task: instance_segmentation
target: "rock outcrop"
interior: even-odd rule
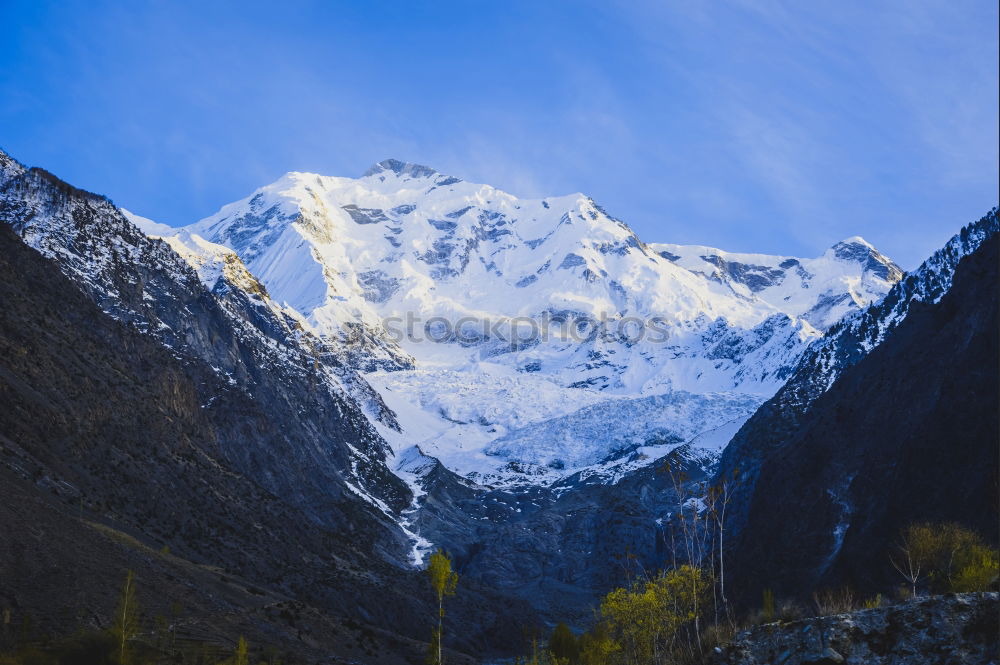
[[[997,593],[970,593],[919,598],[897,605],[790,622],[761,625],[739,634],[733,643],[717,650],[712,659],[714,665],[827,665],[846,664],[885,665],[901,663],[912,665],[933,665],[949,663],[998,663],[998,609],[1000,602]]]

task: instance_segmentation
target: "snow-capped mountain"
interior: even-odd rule
[[[586,455],[565,450],[557,460],[499,442],[517,440],[519,428],[563,427],[559,418],[597,403],[629,413],[628,400],[675,393],[686,405],[693,395],[712,395],[706,407],[727,399],[746,416],[782,384],[804,348],[840,317],[881,298],[902,275],[898,267],[858,237],[839,243],[815,259],[727,253],[713,248],[648,244],[584,194],[529,200],[398,160],[385,160],[357,179],[293,172],[178,233],[185,243],[212,243],[232,249],[278,303],[298,313],[307,329],[346,348],[350,363],[362,371],[397,415],[402,432],[382,431],[398,451],[415,444],[460,472],[495,481],[515,463],[519,469],[542,462],[559,476],[586,462],[612,454],[615,444],[602,453],[589,441],[578,441]],[[638,439],[663,440],[663,423],[658,423]],[[675,437],[697,436],[678,423]]]
[[[975,305],[993,282],[962,257],[989,258],[981,245],[998,232],[996,210],[969,227],[909,276],[860,238],[844,240],[812,259],[725,252],[715,248],[645,243],[583,194],[527,201],[410,164],[387,160],[357,180],[293,173],[187,228],[170,228],[115,207],[108,199],[76,189],[40,169],[27,169],[0,152],[0,237],[7,246],[9,362],[4,364],[10,431],[32,431],[27,450],[15,434],[18,478],[72,498],[75,524],[80,491],[102,515],[145,537],[266,582],[283,593],[317,589],[322,607],[339,607],[368,579],[367,603],[355,615],[393,625],[415,613],[426,580],[413,569],[434,546],[451,552],[466,579],[527,601],[549,618],[585,620],[599,595],[621,583],[621,550],[652,571],[672,555],[670,516],[684,505],[696,510],[705,484],[740,473],[726,533],[739,538],[755,493],[778,496],[792,513],[807,491],[773,492],[795,484],[830,497],[835,512],[813,511],[822,537],[843,535],[844,473],[794,446],[813,405],[829,448],[856,466],[870,463],[864,445],[890,426],[899,445],[872,481],[880,484],[915,437],[945,451],[926,433],[879,421],[882,384],[904,389],[891,405],[903,416],[911,406],[896,367],[929,368],[920,382],[927,431],[939,432],[933,404],[947,366],[963,344],[963,326],[948,327],[956,303],[985,330]],[[958,424],[974,422],[996,387],[983,379],[977,400],[963,400],[965,368],[949,382]],[[460,615],[493,632],[495,596],[473,596]],[[897,354],[862,385],[843,387],[860,359],[881,353]],[[809,463],[759,485],[766,461],[781,462],[788,451]],[[164,505],[203,514],[197,530],[183,530]],[[549,336],[511,335],[512,324],[548,326]],[[123,393],[132,412],[104,422]],[[959,261],[965,265],[966,296],[941,297],[962,281]],[[819,467],[833,482],[811,486],[803,479]],[[39,307],[33,307],[30,281],[39,283]],[[846,448],[837,441],[842,431],[855,433]],[[94,335],[52,335],[80,331],[90,322]],[[908,345],[891,350],[900,329]],[[843,408],[863,415],[838,421]],[[414,337],[399,334],[411,317]]]
[[[400,460],[413,448],[476,482],[505,485],[551,483],[587,467],[598,468],[641,447],[648,462],[691,441],[718,453],[730,435],[784,382],[805,348],[836,320],[879,299],[903,275],[897,266],[860,238],[845,239],[815,259],[732,253],[706,247],[646,243],[582,193],[527,201],[486,185],[469,183],[422,166],[387,159],[356,179],[293,172],[197,223],[178,230],[105,204],[100,236],[115,238],[111,245],[63,221],[72,217],[38,209],[16,228],[30,245],[60,260],[114,316],[145,327],[174,349],[188,344],[184,311],[170,307],[169,290],[193,276],[220,301],[244,339],[256,340],[257,369],[308,366],[316,357],[330,389],[357,402]],[[145,272],[141,293],[117,276],[125,265]],[[215,354],[208,357],[240,386],[242,368]],[[374,444],[357,455],[370,467],[381,453]],[[606,422],[634,423],[611,437]]]

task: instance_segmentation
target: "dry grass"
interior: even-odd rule
[[[860,599],[850,587],[843,587],[838,589],[827,589],[815,592],[813,595],[813,599],[818,616],[823,616],[840,614],[852,611],[858,608],[860,604]]]

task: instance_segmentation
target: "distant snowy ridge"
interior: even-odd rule
[[[846,368],[855,364],[889,335],[907,315],[913,302],[936,303],[949,289],[956,268],[963,257],[973,252],[986,240],[1000,231],[997,207],[980,219],[966,226],[916,269],[898,282],[882,300],[862,310],[853,312],[829,329],[824,337],[816,341],[806,350],[793,378],[789,382],[786,388],[789,397],[805,407],[820,394],[826,391]]]
[[[795,330],[800,342],[817,335],[816,326],[881,297],[901,274],[891,262],[873,264],[870,254],[833,251],[813,263],[824,272],[790,271],[786,289],[807,292],[791,306],[749,293],[733,293],[732,285],[680,266],[647,246],[628,228],[582,194],[526,201],[488,186],[471,184],[422,166],[387,159],[358,180],[294,172],[188,228],[192,232],[234,249],[277,299],[301,312],[319,334],[348,339],[359,325],[369,346],[368,368],[399,369],[409,360],[455,363],[498,356],[507,364],[542,368],[568,385],[588,385],[630,393],[640,389],[695,389],[710,381],[720,390],[766,381],[771,392],[782,382],[773,372],[783,361],[769,348],[770,368],[759,372],[738,366],[742,357],[768,345],[772,331]],[[415,313],[427,318],[494,320],[516,316],[536,317],[545,312],[558,315],[662,317],[672,340],[669,354],[644,342],[631,348],[594,342],[580,355],[580,345],[543,344],[525,350],[486,335],[473,347],[392,341],[382,330],[382,321]],[[782,326],[762,323],[779,313],[788,321]],[[746,330],[739,341],[725,333]],[[666,366],[665,357],[686,359]]]
[[[727,252],[709,247],[666,244],[649,244],[650,248],[686,269],[727,285],[739,296],[760,299],[788,314],[801,317],[820,330],[826,330],[850,311],[868,306],[885,292],[886,284],[894,284],[902,278],[903,270],[860,237],[856,236],[835,244],[821,256],[814,259]]]

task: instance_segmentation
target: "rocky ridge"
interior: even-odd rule
[[[380,399],[335,350],[304,330],[296,315],[275,304],[264,287],[231,252],[218,252],[207,262],[204,251],[178,254],[170,244],[142,233],[110,200],[75,188],[39,168],[27,169],[8,156],[0,153],[0,216],[27,244],[48,257],[108,315],[151,336],[178,355],[206,364],[230,387],[253,399],[259,418],[285,423],[281,430],[268,430],[269,445],[252,450],[237,440],[219,442],[225,458],[273,492],[298,499],[318,521],[326,518],[321,506],[333,495],[361,493],[397,510],[409,503],[409,489],[384,465],[389,448],[370,422],[384,423],[387,428],[398,426]],[[216,275],[209,287],[202,278],[210,265]],[[217,408],[217,396],[206,396],[205,409]],[[194,268],[189,261],[199,256]]]
[[[996,543],[997,410],[1000,382],[994,368],[1000,360],[997,295],[998,219],[996,210],[961,231],[949,244],[896,286],[882,303],[843,321],[807,351],[789,383],[752,415],[724,450],[716,476],[718,482],[736,477],[730,529],[734,576],[744,580],[744,599],[754,601],[765,586],[782,595],[797,595],[821,585],[887,588],[895,577],[886,557],[900,529],[914,521],[961,522]]]
[[[915,665],[934,665],[950,663],[998,663],[997,625],[1000,621],[1000,597],[994,592],[917,598],[896,605],[788,622],[761,625],[739,634],[731,644],[716,650],[711,660],[715,665],[893,665],[900,662]]]

